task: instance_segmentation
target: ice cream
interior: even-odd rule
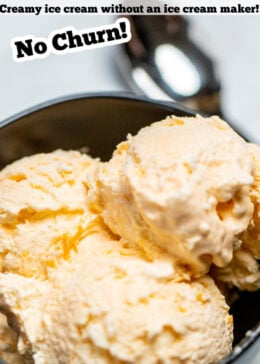
[[[21,159],[4,168],[0,173],[0,271],[4,273],[14,273],[28,277],[35,277],[46,280],[49,271],[58,265],[60,261],[68,259],[72,251],[76,251],[78,242],[86,232],[89,225],[96,217],[87,211],[86,190],[84,183],[87,173],[90,173],[98,161],[76,151],[56,151],[52,153],[39,154]]]
[[[39,320],[41,316],[44,297],[48,295],[51,277],[56,268],[64,261],[69,260],[72,254],[76,254],[78,242],[91,231],[91,226],[95,224],[97,216],[90,213],[87,208],[87,196],[85,184],[86,175],[93,170],[99,161],[75,151],[63,151],[59,150],[52,153],[39,154],[21,159],[9,165],[0,172],[0,290],[1,310],[8,314],[19,335],[18,349],[21,354],[30,356],[31,347],[38,329]],[[0,341],[0,345],[6,348],[6,342],[13,342],[13,337],[10,330],[5,330],[6,338]],[[4,350],[1,358],[6,358]]]
[[[235,286],[242,290],[254,291],[260,288],[260,268],[259,264],[260,254],[260,147],[254,144],[248,144],[251,155],[255,165],[255,171],[254,182],[250,188],[250,197],[254,206],[254,210],[252,218],[248,227],[241,235],[242,246],[234,252],[233,258],[230,264],[223,268],[212,267],[212,275],[218,280],[227,284],[230,288]]]
[[[242,240],[244,245],[251,253],[255,259],[260,259],[260,147],[257,145],[249,143],[248,145],[255,167],[255,171],[254,182],[250,189],[250,197],[252,202],[254,206],[254,211],[251,222],[248,228],[242,235]]]
[[[256,289],[255,278],[259,268],[255,267],[258,251],[255,241],[258,231],[258,157],[252,152],[252,148],[218,117],[205,118],[199,117],[193,118],[170,117],[145,128],[119,145],[110,161],[104,163],[75,151],[58,151],[24,158],[4,168],[0,173],[0,309],[7,317],[18,336],[17,349],[26,363],[43,364],[215,364],[231,352],[233,323],[223,296],[208,272],[211,266],[215,265],[219,275],[217,279],[239,286],[242,277],[248,276],[245,289]]]
[[[141,364],[170,363],[215,363],[230,352],[232,340],[232,319],[228,312],[228,308],[223,298],[210,277],[204,277],[196,281],[179,282],[172,266],[172,262],[158,258],[149,263],[139,250],[124,240],[115,241],[101,233],[87,237],[81,244],[78,254],[70,264],[62,266],[57,276],[58,283],[61,287],[57,295],[53,294],[44,319],[44,333],[48,343],[43,354],[48,356],[47,362],[59,363],[54,359],[58,357],[65,363],[129,363]],[[63,313],[69,314],[69,321]],[[75,294],[71,295],[72,286]]]
[[[223,297],[209,276],[190,281],[179,281],[179,277],[175,274],[173,261],[167,257],[159,256],[153,261],[147,261],[141,250],[124,240],[115,240],[109,233],[97,227],[97,231],[84,238],[78,246],[78,253],[58,267],[49,292],[43,291],[44,298],[39,312],[37,300],[33,305],[25,306],[29,295],[22,295],[20,299],[23,309],[15,311],[21,326],[26,330],[26,335],[30,340],[29,352],[36,364],[50,363],[55,364],[62,363],[93,364],[97,363],[112,364],[118,363],[123,364],[187,363],[191,364],[206,363],[215,363],[230,352],[232,341],[232,318],[228,313],[228,308]],[[9,278],[8,287],[15,291],[15,284]],[[14,295],[5,293],[6,305]],[[28,279],[21,276],[20,284]],[[32,296],[41,297],[41,292]],[[32,278],[29,285],[33,287]]]
[[[48,280],[43,281],[32,277],[25,277],[17,274],[9,273],[0,273],[0,309],[8,318],[10,324],[17,334],[18,338],[17,349],[26,364],[33,364],[34,362],[32,355],[34,351],[37,356],[38,349],[35,344],[38,340],[40,336],[42,317],[46,303],[50,294],[50,290],[51,286]],[[35,364],[42,363],[36,360]],[[10,335],[7,340],[11,340]]]
[[[173,116],[144,128],[135,136],[129,136],[127,140],[119,145],[111,160],[100,167],[96,182],[91,187],[92,208],[100,213],[113,232],[142,246],[148,252],[151,244],[155,244],[162,249],[168,252],[196,276],[206,273],[211,263],[221,267],[226,265],[231,261],[234,249],[241,244],[239,236],[247,227],[252,216],[253,208],[249,195],[249,187],[253,182],[253,164],[246,142],[240,137],[223,121],[217,117],[205,118],[198,116],[194,118],[182,118]]]

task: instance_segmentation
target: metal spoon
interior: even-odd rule
[[[132,37],[131,41],[125,44],[121,55],[118,62],[119,67],[127,83],[131,90],[138,94],[143,94],[154,99],[175,100],[198,111],[203,111],[210,114],[221,114],[219,97],[220,91],[220,82],[216,75],[214,63],[191,39],[189,35],[189,22],[181,16],[166,16],[152,15],[150,16],[128,16],[131,26]]]

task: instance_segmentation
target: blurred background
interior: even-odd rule
[[[133,65],[129,63],[123,46],[113,46],[63,55],[51,55],[44,59],[20,63],[13,62],[10,41],[13,37],[31,34],[37,37],[47,37],[51,31],[67,26],[73,26],[77,29],[85,29],[104,24],[111,24],[115,19],[111,16],[86,16],[82,15],[70,16],[55,15],[49,16],[30,16],[2,15],[0,25],[1,36],[0,57],[0,121],[30,107],[51,99],[66,95],[83,92],[115,91],[136,92],[140,94],[146,91],[134,86],[129,78]],[[211,75],[205,75],[205,60],[210,63],[213,68],[215,77],[215,87],[219,88],[220,101],[215,110],[223,113],[223,116],[251,140],[260,142],[259,103],[260,87],[260,47],[258,41],[260,30],[259,16],[249,15],[238,16],[234,15],[222,16],[217,15],[203,16],[187,16],[185,23],[188,40],[196,50],[186,54],[185,66],[181,63],[179,67],[189,68],[189,58],[191,58],[190,68],[197,62],[202,69],[202,79]],[[163,49],[164,57],[161,70],[164,80],[175,74],[179,79],[179,83],[185,85],[185,75],[192,75],[192,70],[184,69],[182,73],[177,71],[179,66],[175,66],[176,59],[167,49]],[[152,47],[151,40],[163,41],[156,36],[158,29],[152,26],[152,17],[144,16],[149,19],[148,29],[143,30],[149,33],[148,46]],[[147,83],[139,67],[135,75],[138,82],[142,84]],[[159,92],[158,96],[153,93],[148,96],[171,99],[174,95]],[[197,108],[194,99],[187,105]],[[169,25],[175,33],[174,24]],[[167,91],[173,85],[167,84]],[[151,90],[148,82],[146,90]],[[206,109],[202,102],[201,109]],[[185,99],[193,99],[187,95]],[[203,53],[202,62],[200,52]],[[181,102],[188,101],[181,98]]]

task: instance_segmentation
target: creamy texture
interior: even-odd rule
[[[241,235],[242,246],[234,252],[233,258],[230,264],[223,268],[213,268],[212,271],[214,278],[225,283],[231,288],[235,286],[242,290],[254,291],[260,288],[260,268],[259,264],[260,254],[260,147],[253,144],[248,144],[249,148],[255,167],[255,171],[254,182],[250,188],[250,197],[254,206],[254,210],[252,218],[248,227]]]
[[[228,313],[228,308],[223,297],[209,276],[193,279],[179,268],[171,254],[152,244],[145,250],[134,243],[115,236],[96,213],[88,210],[88,189],[84,182],[88,174],[88,181],[92,181],[99,162],[75,152],[57,151],[46,155],[42,154],[22,159],[5,168],[0,174],[1,263],[0,280],[0,309],[7,316],[18,337],[17,349],[26,363],[45,364],[101,364],[119,363],[151,364],[160,362],[166,364],[205,364],[216,363],[231,351],[232,335],[232,318]]]
[[[193,274],[198,276],[208,271],[209,267],[212,262],[221,267],[226,265],[232,260],[233,251],[241,244],[238,235],[246,229],[252,216],[253,208],[249,195],[249,187],[253,182],[253,165],[246,141],[241,138],[223,121],[216,117],[206,119],[199,116],[195,118],[181,118],[173,116],[144,128],[135,137],[129,136],[127,141],[120,144],[109,162],[101,166],[97,174],[97,182],[90,184],[92,208],[100,212],[108,226],[117,234],[135,242],[147,251],[150,245],[155,244],[164,250],[169,252],[183,264],[187,265]]]
[[[248,144],[251,155],[255,165],[255,175],[254,182],[250,189],[250,197],[252,202],[254,206],[254,211],[251,222],[248,228],[242,236],[242,240],[247,249],[250,251],[254,258],[260,259],[260,146],[253,144]]]
[[[85,155],[75,151],[63,151],[59,150],[52,153],[35,155],[30,157],[26,157],[4,168],[0,173],[0,271],[5,273],[9,272],[28,277],[37,277],[41,279],[46,279],[50,271],[57,266],[60,262],[69,258],[71,253],[76,251],[78,242],[86,233],[95,216],[87,210],[87,197],[85,184],[86,174],[90,173],[98,162]]]
[[[194,281],[178,281],[179,277],[174,272],[172,261],[158,259],[147,261],[140,250],[124,240],[115,240],[105,233],[97,232],[84,239],[80,244],[78,254],[58,268],[53,289],[50,293],[42,318],[40,336],[34,345],[37,349],[34,359],[37,364],[50,363],[104,364],[127,363],[143,364],[170,363],[196,364],[215,363],[230,352],[232,340],[232,318],[228,313],[228,307],[212,279],[207,276]]]
[[[87,208],[87,190],[85,184],[86,175],[91,173],[99,162],[76,151],[64,151],[58,150],[52,153],[40,154],[23,158],[4,168],[0,173],[0,298],[1,310],[7,314],[19,336],[18,349],[21,354],[25,355],[26,364],[32,357],[33,343],[37,342],[40,320],[45,300],[49,293],[51,278],[60,264],[71,259],[71,255],[76,254],[78,244],[91,230],[92,226],[96,224],[97,216],[90,213]],[[10,330],[5,330],[6,340],[2,345],[13,340]],[[3,348],[2,358],[6,357],[5,353]]]
[[[12,347],[18,350],[26,364],[214,364],[230,353],[233,339],[233,321],[224,298],[207,272],[213,266],[210,272],[216,279],[228,285],[250,290],[259,289],[259,268],[256,260],[259,256],[259,207],[260,155],[258,147],[246,144],[225,122],[216,117],[205,119],[199,116],[195,118],[170,117],[143,129],[135,136],[120,144],[109,162],[102,163],[76,151],[60,151],[23,158],[0,171],[0,310],[5,314],[18,336],[11,332],[0,343],[5,353]],[[4,320],[2,330],[8,329]]]
[[[41,281],[35,278],[21,276],[16,274],[8,273],[4,274],[0,272],[0,309],[8,318],[13,328],[18,335],[18,340],[17,347],[18,351],[23,357],[26,364],[30,364],[34,363],[33,356],[38,350],[37,343],[41,342],[41,327],[42,317],[46,304],[48,298],[50,294],[50,290],[51,284],[47,281]]]

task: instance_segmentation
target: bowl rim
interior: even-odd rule
[[[20,119],[29,115],[59,104],[66,103],[72,101],[86,99],[115,99],[126,100],[143,103],[160,107],[173,113],[173,109],[183,112],[187,112],[188,115],[208,115],[204,113],[195,111],[175,101],[155,100],[142,95],[136,95],[130,92],[111,91],[101,92],[90,92],[84,91],[84,92],[69,94],[53,98],[36,104],[12,115],[0,121],[0,129]],[[219,362],[219,364],[232,364],[244,354],[256,341],[260,339],[260,321],[257,325],[248,331],[243,339],[235,346],[230,354]],[[1,364],[1,358],[0,363]]]
[[[230,354],[226,357],[221,360],[219,364],[230,364],[235,363],[235,361],[243,355],[253,345],[256,341],[260,339],[260,321],[257,325],[247,332],[244,338],[235,346]]]
[[[173,101],[160,100],[152,99],[142,95],[136,95],[130,92],[111,91],[101,92],[89,92],[85,92],[75,93],[56,97],[48,100],[43,101],[18,112],[0,121],[0,128],[4,127],[9,124],[21,118],[33,113],[47,108],[55,105],[77,100],[86,99],[115,99],[128,100],[158,106],[166,110],[170,110],[175,109],[188,114],[196,116],[196,114],[205,115],[205,113],[197,112],[177,102]]]

